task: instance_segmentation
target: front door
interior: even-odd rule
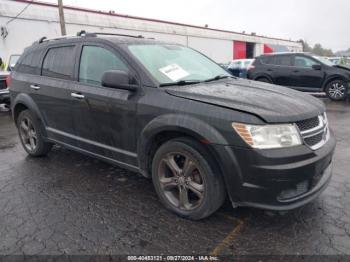
[[[130,71],[129,67],[116,50],[110,48],[100,44],[88,45],[86,44],[81,46],[81,51],[78,74],[78,80],[71,95],[74,100],[72,106],[76,140],[78,147],[89,152],[133,166],[137,166],[135,130],[136,118],[135,120],[137,95],[131,91],[104,87],[101,84],[103,73],[109,70],[122,70],[128,72]]]
[[[294,64],[293,79],[294,77],[297,81],[297,86],[301,89],[313,91],[320,89],[321,89],[324,76],[324,72],[323,72],[321,64],[312,58],[301,55],[295,55]],[[317,65],[321,66],[321,70],[314,69],[312,66]]]

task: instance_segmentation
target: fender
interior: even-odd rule
[[[21,104],[25,106],[31,111],[32,111],[37,118],[37,120],[41,122],[42,123],[41,127],[42,135],[43,133],[44,137],[47,137],[46,129],[45,128],[46,124],[45,123],[44,118],[35,102],[34,101],[30,96],[30,95],[23,93],[21,93],[17,95],[11,104],[12,114],[13,119],[15,122],[15,110],[18,105]]]
[[[231,189],[227,192],[231,192],[235,185],[240,185],[242,182],[241,170],[239,168],[238,162],[233,153],[224,146],[229,144],[224,137],[213,127],[203,121],[191,116],[171,114],[167,114],[158,117],[154,119],[145,126],[141,133],[140,138],[138,141],[138,157],[140,172],[147,177],[151,177],[148,173],[149,155],[149,151],[155,136],[165,131],[171,131],[182,132],[199,140],[203,139],[209,141],[211,145],[211,152],[220,166],[226,187]],[[231,201],[235,197],[230,195]]]
[[[155,118],[146,125],[141,132],[137,147],[139,164],[141,170],[147,171],[148,156],[148,152],[152,144],[154,137],[162,132],[169,131],[181,132],[195,138],[199,140],[203,139],[207,140],[211,143],[216,144],[227,144],[227,142],[219,132],[201,120],[190,116],[185,115],[171,114],[165,114],[167,115],[162,115]]]

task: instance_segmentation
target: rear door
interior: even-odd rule
[[[74,132],[79,147],[89,152],[136,166],[137,165],[135,131],[136,115],[136,104],[137,98],[134,92],[126,90],[108,88],[101,86],[101,81],[103,73],[109,70],[121,70],[129,73],[132,71],[127,62],[123,59],[118,51],[113,48],[101,43],[84,43],[79,50],[80,56],[79,67],[76,72],[78,81],[72,92],[73,102]]]
[[[280,55],[272,56],[271,59],[271,64],[270,66],[266,68],[267,73],[272,76],[273,79],[275,84],[279,85],[288,86],[296,86],[297,83],[295,78],[293,78],[293,72],[294,68],[292,66],[292,55],[288,54],[284,55]]]
[[[310,91],[317,89],[321,89],[323,80],[324,78],[324,72],[321,67],[321,70],[317,70],[313,68],[314,65],[318,65],[322,67],[322,65],[317,61],[310,57],[296,54],[294,57],[294,63],[293,78],[295,78],[297,83],[296,84],[300,89],[309,90],[310,88]]]
[[[47,49],[42,63],[41,76],[36,77],[31,79],[30,88],[32,97],[38,106],[42,114],[47,127],[47,131],[50,138],[69,143],[70,139],[69,138],[73,131],[73,121],[71,109],[71,90],[74,83],[74,79],[75,57],[77,49],[77,44],[70,44],[68,45],[61,45],[51,46]]]

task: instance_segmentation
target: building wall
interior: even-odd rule
[[[230,40],[215,39],[198,37],[189,36],[188,39],[188,46],[197,50],[201,52],[216,61],[221,62],[227,62],[231,60],[233,56],[232,41]]]
[[[66,28],[68,34],[76,34],[79,30],[84,30],[92,32],[108,32],[125,34],[142,35],[146,37],[152,37],[158,40],[174,42],[189,46],[205,54],[219,63],[226,63],[233,59],[234,47],[234,41],[251,42],[256,43],[254,53],[257,55],[263,54],[263,44],[285,46],[288,50],[301,51],[302,47],[300,43],[277,39],[241,34],[227,31],[210,29],[149,19],[145,19],[86,10],[82,10],[66,7],[65,11]],[[5,59],[11,54],[18,53],[22,53],[24,48],[44,35],[49,38],[60,36],[59,20],[57,7],[50,4],[46,5],[33,3],[16,19],[9,23],[7,22],[17,15],[29,3],[24,0],[20,1],[0,0],[0,26],[6,26],[9,35],[4,39],[0,37],[0,57],[5,57]]]

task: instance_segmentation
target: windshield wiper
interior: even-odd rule
[[[218,75],[212,78],[210,78],[202,82],[209,82],[218,80],[226,78],[234,78],[228,75]]]
[[[160,87],[169,86],[176,86],[176,85],[178,86],[187,85],[200,83],[202,81],[196,80],[180,80],[180,81],[168,83],[163,83],[159,85]]]

